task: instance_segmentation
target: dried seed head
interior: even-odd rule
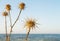
[[[6,6],[6,10],[9,11],[11,10],[11,7],[8,3]]]
[[[2,15],[4,16],[8,16],[8,14],[5,10],[5,13],[4,11]]]
[[[35,28],[36,24],[36,22],[37,21],[33,20],[30,19],[26,21],[25,26],[29,29],[30,29],[33,28],[31,29]]]
[[[21,3],[20,2],[19,7],[21,10],[24,9],[25,5],[25,3]]]

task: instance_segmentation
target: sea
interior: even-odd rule
[[[30,34],[28,38],[28,41],[60,41],[60,34]],[[11,37],[11,41],[25,41],[26,34],[12,34]],[[5,41],[5,34],[0,34],[0,41]]]

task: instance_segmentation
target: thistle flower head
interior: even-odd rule
[[[35,28],[36,24],[36,21],[32,19],[30,19],[26,21],[25,26],[28,28],[26,29],[31,29]]]
[[[25,5],[25,3],[21,3],[20,2],[19,7],[21,10],[24,9]]]
[[[6,12],[7,11],[3,12],[3,14],[1,15],[6,16],[9,14]]]
[[[7,4],[6,6],[6,10],[9,11],[11,10],[11,8],[10,4]]]

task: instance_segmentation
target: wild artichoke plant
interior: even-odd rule
[[[19,19],[20,15],[22,11],[23,9],[24,11],[25,6],[25,2],[24,4],[23,2],[19,4],[19,7],[20,11],[18,15],[13,24],[12,23],[11,14],[10,13],[11,9],[11,5],[9,4],[7,4],[5,8],[7,10],[4,12],[3,13],[2,15],[5,17],[5,27],[6,37],[6,41],[10,41],[10,37],[12,33],[12,30],[16,23]],[[28,40],[28,36],[30,32],[30,30],[35,28],[37,23],[36,22],[34,19],[30,19],[26,21],[25,24],[25,28],[26,26],[28,31],[26,35],[26,40]],[[7,30],[7,18],[6,20],[7,15],[9,17],[10,25],[10,30],[8,31],[10,31],[8,35]]]
[[[5,8],[6,8],[6,11],[2,13],[4,14],[2,14],[5,18],[5,24],[6,36],[6,41],[10,41],[10,37],[12,32],[12,29],[16,23],[19,19],[20,15],[22,11],[25,7],[25,3],[20,3],[19,6],[20,11],[14,23],[12,24],[11,14],[10,13],[11,9],[11,5],[9,4],[7,4]],[[9,16],[10,22],[10,29],[11,27],[10,32],[8,35],[7,30],[7,21],[6,16]]]
[[[27,41],[28,39],[29,34],[31,29],[33,30],[37,25],[36,21],[33,19],[28,19],[30,20],[26,20],[25,25],[25,26],[27,29],[26,39],[25,40]]]

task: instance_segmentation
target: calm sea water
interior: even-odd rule
[[[30,34],[28,40],[29,41],[60,41],[60,34]],[[26,36],[25,34],[12,34],[11,37],[11,41],[24,41]],[[5,34],[0,34],[0,41],[5,41]]]

